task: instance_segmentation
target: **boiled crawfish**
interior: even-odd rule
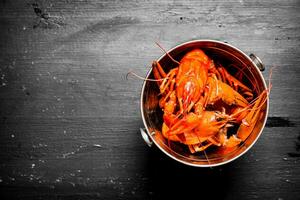
[[[154,61],[152,65],[153,73],[156,80],[161,80],[157,82],[159,87],[161,96],[159,104],[164,113],[163,116],[162,135],[167,139],[171,141],[178,142],[188,145],[190,151],[193,153],[204,150],[211,146],[217,146],[225,150],[235,148],[250,135],[256,123],[260,117],[263,106],[268,96],[268,90],[261,93],[257,98],[253,100],[254,94],[253,90],[248,87],[228,72],[224,67],[219,64],[216,65],[201,49],[194,49],[186,54],[180,61],[178,66],[172,69],[167,74],[159,63]],[[229,128],[236,125],[240,126],[235,134],[228,136],[227,131]]]

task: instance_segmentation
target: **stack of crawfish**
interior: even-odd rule
[[[267,89],[257,96],[253,90],[242,83],[242,74],[239,70],[239,75],[235,76],[231,75],[223,66],[215,64],[201,49],[194,49],[186,54],[179,63],[177,61],[178,66],[166,73],[163,68],[158,62],[154,61],[152,67],[154,76],[157,81],[160,91],[160,95],[159,105],[163,112],[162,135],[169,141],[179,142],[187,145],[191,153],[203,151],[209,147],[214,146],[226,150],[235,148],[250,135],[254,128],[257,121],[263,116],[262,109],[268,95]],[[237,131],[233,134],[228,134],[228,128],[235,126]]]

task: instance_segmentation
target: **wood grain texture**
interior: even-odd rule
[[[206,197],[223,199],[297,199],[300,195],[299,141],[300,133],[300,101],[299,79],[300,75],[300,36],[300,2],[296,0],[232,1],[120,1],[73,0],[59,1],[15,1],[1,0],[0,5],[0,194],[7,199],[145,199],[166,198],[183,196],[195,198]],[[225,41],[248,53],[254,53],[262,59],[266,66],[265,79],[271,66],[277,66],[273,72],[269,119],[261,137],[252,149],[242,157],[227,165],[211,169],[200,169],[184,166],[170,159],[156,148],[149,149],[142,140],[138,131],[143,126],[139,109],[139,98],[142,82],[134,79],[126,80],[125,75],[130,69],[141,75],[146,74],[152,61],[163,54],[155,44],[157,40],[167,49],[188,40],[205,38]]]

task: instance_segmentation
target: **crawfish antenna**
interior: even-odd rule
[[[158,47],[168,56],[171,60],[179,65],[180,63],[171,56],[158,42],[155,42]]]
[[[128,80],[128,76],[131,75],[132,75],[139,79],[146,81],[152,81],[156,82],[159,81],[163,81],[163,80],[168,78],[157,79],[153,79],[145,78],[137,74],[132,71],[129,71],[126,75],[126,80]]]
[[[203,152],[206,159],[209,165],[211,165],[210,161],[204,148]],[[200,141],[199,137],[197,136],[199,140],[201,147],[203,147],[202,143]],[[211,166],[210,168],[212,168]]]
[[[269,94],[272,87],[271,78],[272,80],[272,74],[275,67],[276,69],[276,66],[272,66],[270,69],[269,75],[268,86],[269,86],[268,88],[268,92]]]

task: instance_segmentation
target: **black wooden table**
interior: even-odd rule
[[[183,197],[197,199],[205,198],[232,199],[299,199],[300,195],[300,130],[299,97],[300,53],[300,2],[296,0],[232,1],[124,1],[68,0],[64,1],[28,0],[1,0],[0,5],[0,184],[1,197],[8,199],[146,199]],[[142,81],[131,78],[127,81],[125,76],[128,71],[132,70],[141,75],[145,75],[152,61],[163,54],[155,44],[156,40],[167,49],[191,39],[215,39],[228,42],[247,53],[254,53],[262,59],[266,66],[265,79],[271,66],[278,66],[273,72],[269,119],[262,135],[253,148],[238,160],[224,166],[206,169],[189,167],[173,161],[156,148],[147,148],[139,134],[139,128],[143,127],[139,107],[139,98]]]

